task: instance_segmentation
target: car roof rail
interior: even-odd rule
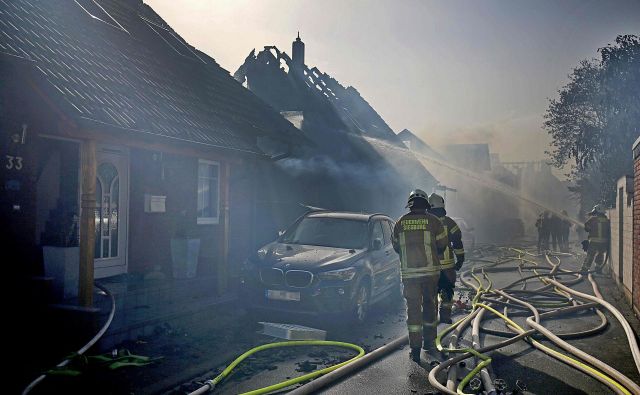
[[[382,216],[392,218],[388,215],[383,213],[375,213],[368,215],[371,217],[369,218],[376,216]]]
[[[299,203],[300,206],[305,208],[308,209],[308,212],[327,211],[331,211],[330,210],[323,208],[312,206],[301,203]]]

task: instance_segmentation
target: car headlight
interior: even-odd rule
[[[352,280],[355,276],[357,271],[355,267],[347,267],[349,268],[328,271],[319,273],[318,276],[320,279],[329,280],[335,280],[348,281]]]

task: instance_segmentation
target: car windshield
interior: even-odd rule
[[[282,242],[286,243],[311,245],[350,249],[361,249],[366,246],[367,238],[367,222],[363,221],[336,218],[318,217],[306,217],[299,222],[295,227],[287,231],[283,236]]]

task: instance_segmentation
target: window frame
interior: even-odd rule
[[[196,219],[197,225],[215,225],[219,224],[220,218],[220,184],[221,166],[220,162],[216,161],[209,160],[203,159],[198,159],[197,181],[196,190],[197,197],[196,208]],[[200,217],[198,211],[199,211],[200,195],[198,190],[201,176],[199,171],[201,163],[210,166],[215,166],[217,169],[217,192],[216,201],[217,211],[216,209],[217,217]]]

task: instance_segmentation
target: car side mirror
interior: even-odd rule
[[[373,250],[381,250],[383,246],[383,243],[381,239],[374,239],[373,242]]]
[[[278,236],[280,237],[284,235],[285,234],[285,230],[279,230],[278,232]]]

